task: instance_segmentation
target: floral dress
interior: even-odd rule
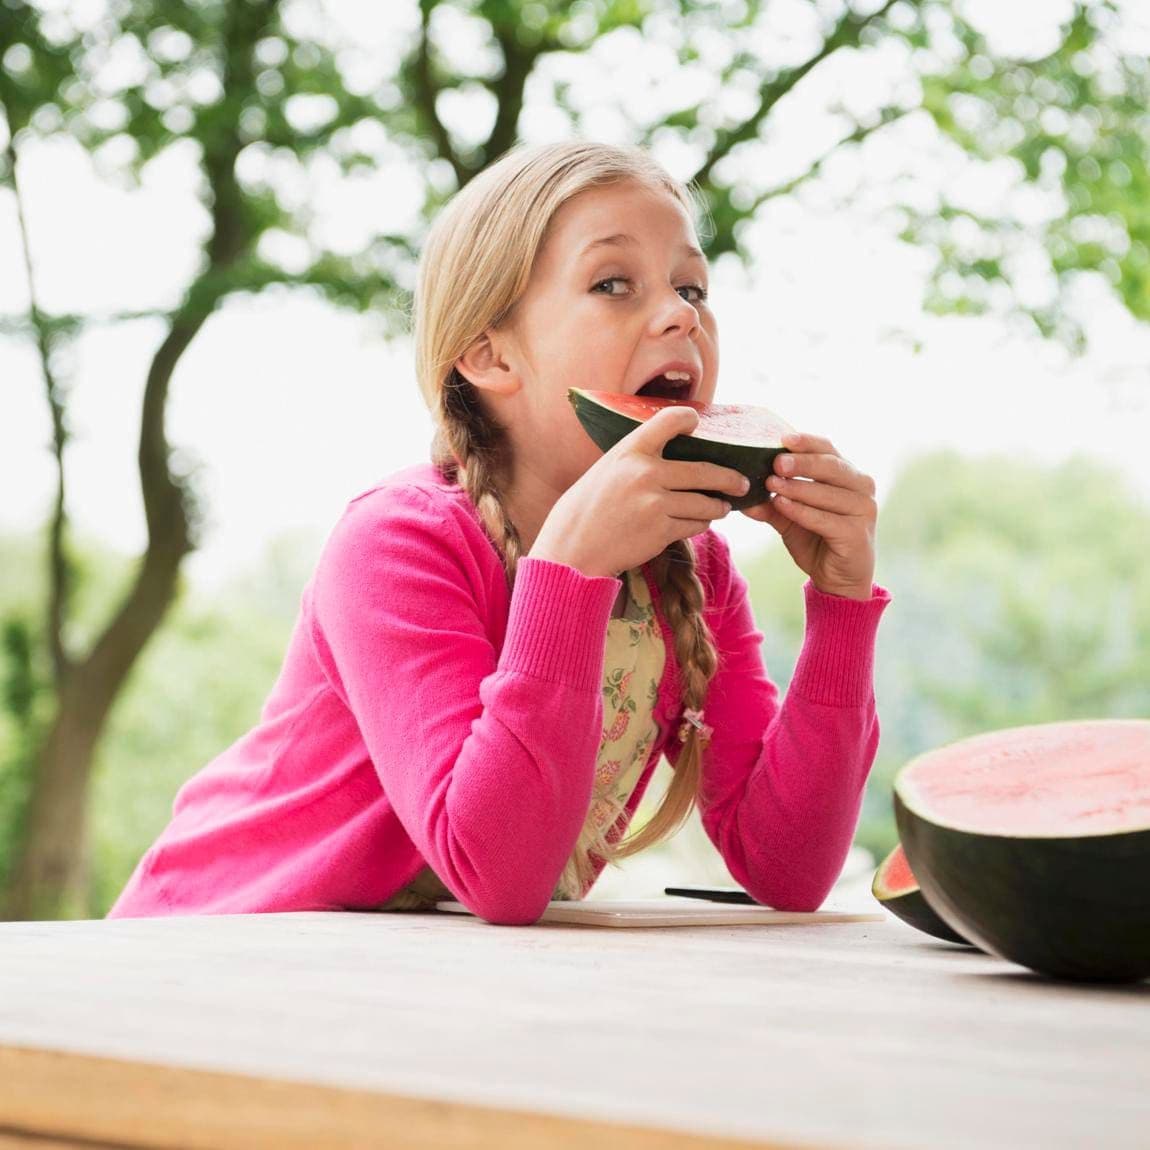
[[[583,894],[576,876],[575,856],[594,850],[619,818],[644,769],[659,731],[653,715],[665,661],[664,643],[647,583],[640,568],[625,572],[624,580],[628,595],[622,617],[609,619],[604,663],[602,739],[598,750],[594,787],[588,815],[574,849],[554,892],[557,899],[579,897]],[[429,910],[437,901],[455,898],[430,868],[426,866],[414,879],[382,905],[379,910]]]

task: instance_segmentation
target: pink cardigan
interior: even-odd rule
[[[175,797],[172,820],[144,855],[108,917],[376,908],[429,864],[462,903],[489,922],[525,925],[539,918],[588,811],[602,720],[601,693],[607,623],[621,582],[541,559],[523,558],[509,595],[501,563],[464,491],[422,464],[400,472],[353,499],[334,527],[306,589],[281,670],[255,726],[190,779]],[[890,596],[876,585],[868,602],[827,595],[806,583],[806,639],[784,700],[766,673],[747,592],[722,537],[711,530],[694,540],[709,622],[721,657],[704,708],[714,734],[703,763],[702,823],[735,878],[761,901],[781,909],[817,909],[837,877],[853,836],[879,733],[872,686],[875,629]],[[654,714],[661,732],[627,810],[633,812],[662,753],[675,764],[681,684],[657,590],[647,572],[668,652]]]

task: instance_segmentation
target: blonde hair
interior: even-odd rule
[[[553,216],[563,204],[586,189],[636,180],[672,194],[697,221],[705,213],[693,190],[673,179],[650,155],[640,149],[573,140],[553,145],[515,147],[465,185],[436,217],[422,252],[414,302],[415,361],[419,386],[437,425],[431,457],[443,474],[465,488],[502,560],[510,586],[522,551],[519,535],[502,505],[499,484],[508,466],[508,448],[503,430],[481,407],[475,387],[456,370],[454,364],[483,333],[505,321],[524,291]],[[694,550],[688,541],[675,541],[649,563],[672,631],[683,690],[683,707],[701,710],[718,661],[713,640],[703,616],[704,592],[696,572]],[[584,833],[559,882],[559,892],[579,898],[595,877],[595,857],[613,863],[659,841],[678,829],[694,808],[701,777],[702,741],[692,726],[676,762],[673,780],[655,813],[639,832],[620,842],[615,820],[589,844]]]

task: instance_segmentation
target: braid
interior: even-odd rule
[[[675,654],[683,686],[682,702],[686,709],[703,710],[708,686],[716,671],[718,659],[710,630],[703,616],[705,593],[696,571],[694,548],[685,540],[679,540],[668,546],[653,562],[654,575],[661,594],[664,612],[674,638]],[[627,857],[673,834],[690,815],[698,796],[704,744],[698,729],[691,725],[676,764],[672,781],[658,809],[643,829],[623,842],[614,853],[615,858]]]
[[[455,480],[463,487],[478,513],[503,562],[509,586],[513,581],[522,546],[518,532],[506,513],[498,493],[497,478],[504,462],[505,442],[503,430],[480,408],[473,385],[454,369],[441,392],[438,427],[432,449],[434,462],[446,476]]]

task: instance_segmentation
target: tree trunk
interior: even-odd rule
[[[34,764],[32,792],[22,839],[22,846],[11,883],[7,917],[17,920],[87,917],[89,878],[86,808],[91,761],[102,724],[66,696],[60,698],[57,717]],[[83,675],[76,675],[73,682],[81,682]]]
[[[164,416],[168,386],[177,361],[207,318],[206,312],[178,317],[151,364],[143,407],[139,460],[149,542],[133,587],[87,657],[73,662],[57,690],[57,711],[33,765],[28,813],[8,888],[6,917],[17,920],[83,917],[89,913],[87,818],[88,789],[94,754],[113,705],[132,668],[175,599],[181,562],[194,547],[189,526],[192,501],[180,482],[170,474]]]

